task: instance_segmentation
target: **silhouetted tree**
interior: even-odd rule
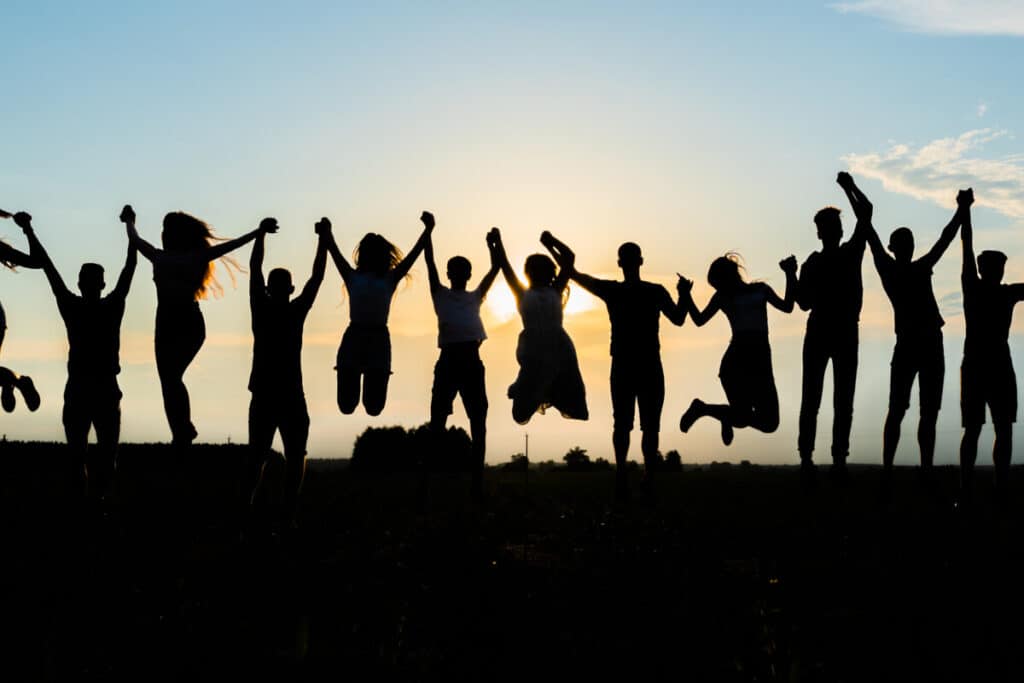
[[[570,471],[585,471],[591,469],[592,463],[588,455],[586,450],[577,446],[572,448],[563,456],[563,460],[566,464],[566,469]]]
[[[438,439],[429,431],[429,425],[424,424],[410,431],[398,426],[386,427],[369,427],[356,439],[353,449],[351,465],[354,471],[370,472],[411,471],[428,462],[433,471],[460,471],[469,469],[472,448],[469,436],[463,428],[451,427]]]
[[[512,455],[510,461],[503,465],[503,470],[516,471],[524,471],[528,469],[529,463],[527,456],[522,453],[517,453]]]
[[[681,457],[679,451],[674,449],[666,453],[663,466],[665,471],[674,472],[679,472],[683,469]]]

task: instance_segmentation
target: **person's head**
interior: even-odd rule
[[[526,258],[524,269],[530,288],[538,288],[548,286],[552,286],[556,275],[556,266],[553,260],[545,254],[533,254]]]
[[[207,249],[216,238],[210,226],[205,222],[187,213],[178,211],[166,214],[163,223],[163,230],[161,236],[163,248],[170,252],[193,252]],[[211,261],[201,276],[197,276],[196,281],[192,284],[197,298],[203,298],[213,279],[214,265]]]
[[[636,243],[630,242],[625,242],[618,249],[618,265],[625,274],[638,273],[643,261],[642,253],[640,247]]]
[[[842,225],[840,217],[840,209],[830,206],[822,209],[817,212],[814,217],[814,222],[817,228],[817,237],[827,246],[838,246],[843,234]]]
[[[294,287],[291,274],[287,269],[281,268],[275,268],[270,271],[267,280],[267,294],[274,300],[287,302],[294,291]]]
[[[86,263],[81,266],[79,274],[78,285],[80,291],[83,297],[87,299],[98,299],[105,287],[104,272],[103,266],[95,263]]]
[[[741,273],[741,267],[737,254],[730,253],[715,259],[710,266],[707,278],[710,285],[717,291],[727,294],[734,292],[745,283]]]
[[[466,258],[462,256],[454,256],[447,261],[447,275],[454,289],[465,289],[472,274],[472,269],[470,261]]]
[[[888,249],[898,261],[908,262],[912,259],[915,246],[913,234],[909,228],[905,227],[899,227],[892,232],[889,240]]]
[[[397,247],[381,235],[374,233],[367,233],[360,241],[354,256],[355,265],[358,270],[379,275],[383,275],[394,269],[402,261],[402,253]]]
[[[1003,279],[1007,257],[1003,252],[991,250],[987,250],[981,252],[977,257],[977,263],[980,277],[983,282],[990,284],[999,284]]]

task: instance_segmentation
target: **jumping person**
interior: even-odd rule
[[[273,268],[265,281],[263,274],[265,232],[256,237],[250,258],[250,302],[253,337],[253,364],[248,387],[252,395],[248,421],[250,456],[248,502],[255,498],[263,481],[264,466],[270,454],[275,431],[280,431],[283,444],[286,470],[282,522],[286,527],[293,523],[305,470],[305,460],[310,421],[303,386],[301,359],[304,323],[313,304],[325,275],[328,246],[332,238],[330,221],[323,217],[315,226],[318,240],[311,276],[298,296],[290,298],[295,289],[290,271],[282,268]]]
[[[942,328],[944,324],[932,286],[933,269],[952,242],[962,221],[963,209],[958,209],[930,250],[918,259],[913,259],[914,237],[909,228],[899,227],[891,233],[888,248],[892,255],[888,254],[872,224],[873,206],[847,173],[839,173],[839,180],[849,199],[858,221],[866,223],[866,235],[876,269],[894,312],[896,341],[891,361],[889,403],[883,434],[883,466],[888,484],[899,439],[902,421],[909,406],[914,378],[918,377],[920,400],[920,419],[918,429],[921,472],[926,475],[930,474],[934,458],[937,419],[941,403],[945,370]]]
[[[645,464],[643,486],[650,493],[654,468],[659,454],[659,434],[665,394],[665,382],[660,350],[659,323],[662,314],[675,326],[683,326],[687,313],[685,302],[688,290],[686,281],[680,277],[677,284],[678,301],[674,301],[664,286],[640,279],[640,269],[644,261],[640,247],[632,242],[625,242],[618,249],[618,265],[623,275],[622,281],[599,279],[576,270],[574,257],[558,265],[567,270],[571,279],[605,303],[611,327],[610,353],[611,357],[610,385],[613,417],[612,439],[616,464],[616,497],[621,500],[628,497],[627,461],[635,415],[638,407],[642,435],[641,448]],[[555,238],[550,237],[554,255],[572,254],[572,250]]]
[[[813,473],[813,454],[816,438],[817,418],[822,396],[825,371],[831,360],[833,373],[834,412],[832,438],[833,471],[842,477],[846,471],[858,365],[859,319],[863,298],[862,263],[866,242],[867,227],[859,222],[848,242],[840,244],[843,234],[840,210],[830,206],[817,212],[813,219],[823,248],[811,254],[801,266],[796,289],[796,301],[802,310],[809,310],[803,347],[803,381],[799,423],[798,448],[803,473]]]
[[[957,201],[961,216],[961,234],[963,251],[962,274],[963,300],[966,329],[961,375],[961,407],[964,432],[960,446],[961,490],[962,502],[970,503],[973,490],[973,473],[976,460],[978,439],[986,418],[984,408],[989,407],[995,434],[993,450],[996,491],[1000,496],[1006,487],[1012,453],[1013,424],[1017,415],[1017,384],[1008,342],[1009,332],[1015,305],[1024,299],[1024,283],[1002,284],[1007,256],[1000,251],[983,251],[975,257],[970,207],[974,200],[973,189],[958,193]]]
[[[773,433],[779,426],[779,403],[773,372],[768,330],[767,311],[768,304],[785,313],[793,312],[797,265],[795,257],[791,256],[778,263],[786,276],[786,291],[783,299],[768,285],[760,282],[749,283],[744,280],[736,257],[731,254],[713,260],[706,278],[715,291],[703,311],[698,309],[689,295],[687,303],[691,319],[699,328],[711,320],[718,311],[722,311],[729,321],[732,337],[720,364],[719,377],[728,400],[727,404],[709,404],[695,398],[680,420],[680,430],[686,433],[701,416],[720,420],[722,442],[728,446],[733,440],[735,428],[751,427],[766,433]],[[689,294],[691,282],[687,281],[681,288]]]
[[[463,256],[455,256],[447,261],[447,274],[451,287],[442,286],[436,265],[432,241],[429,237],[425,246],[425,257],[433,306],[438,319],[438,344],[440,355],[434,369],[430,415],[430,427],[436,438],[444,431],[448,417],[452,412],[456,395],[460,395],[469,420],[473,459],[472,488],[475,497],[482,496],[482,479],[486,449],[486,421],[488,409],[484,367],[479,354],[480,345],[487,338],[479,311],[500,269],[491,248],[491,266],[473,291],[466,289],[472,274],[471,262]]]
[[[15,390],[21,393],[23,400],[31,412],[38,409],[41,401],[32,379],[26,375],[20,375],[6,367],[0,367],[0,404],[5,412],[12,413],[16,407],[16,397]],[[0,265],[4,266],[13,271],[17,266],[34,269],[39,268],[41,265],[36,258],[17,249],[0,240]],[[0,305],[0,350],[6,335],[6,315],[4,309]],[[10,218],[15,215],[0,209],[0,218]]]
[[[513,294],[523,325],[517,344],[516,357],[520,367],[516,380],[508,389],[508,397],[512,399],[512,417],[519,424],[527,424],[536,411],[543,414],[548,407],[555,407],[565,418],[585,420],[589,417],[585,389],[574,345],[563,327],[563,307],[573,256],[569,252],[558,257],[567,265],[559,270],[549,256],[540,253],[527,257],[524,268],[529,286],[523,285],[513,271],[504,248],[499,229],[493,228],[488,234],[488,242],[495,254],[503,274]],[[547,231],[541,234],[541,243],[550,250],[558,251]]]
[[[165,411],[172,435],[172,442],[179,446],[188,446],[198,435],[192,422],[189,395],[183,380],[186,371],[205,340],[205,324],[199,303],[217,283],[213,277],[214,262],[256,238],[260,234],[277,232],[278,226],[275,218],[263,218],[258,228],[238,238],[219,242],[208,224],[189,214],[182,212],[167,213],[163,221],[162,248],[158,248],[139,236],[135,226],[135,216],[128,206],[128,229],[131,240],[141,254],[152,263],[158,301],[154,337],[156,363],[161,385]]]
[[[391,346],[388,322],[391,303],[399,282],[406,276],[425,245],[434,227],[434,216],[425,210],[420,218],[425,227],[411,251],[404,258],[396,246],[379,234],[369,232],[360,241],[355,256],[355,269],[350,265],[332,239],[328,247],[348,293],[350,322],[343,335],[337,357],[337,403],[342,414],[352,414],[359,404],[361,393],[363,406],[369,415],[376,416],[382,412],[386,402],[388,385],[391,373]]]
[[[95,263],[85,263],[80,268],[78,282],[80,296],[70,291],[31,226],[31,215],[20,213],[14,217],[27,236],[32,254],[38,259],[50,285],[66,329],[69,349],[67,366],[68,376],[64,393],[63,424],[67,441],[71,449],[74,480],[83,493],[98,502],[108,499],[112,491],[121,423],[120,401],[122,396],[117,380],[120,369],[120,332],[126,301],[137,263],[137,248],[129,241],[126,259],[114,289],[107,296],[101,296],[105,286],[103,266]],[[119,217],[127,225],[135,219],[131,208],[126,206]],[[89,453],[88,438],[90,428],[95,429],[97,446]]]

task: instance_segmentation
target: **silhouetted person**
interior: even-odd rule
[[[303,481],[310,420],[304,393],[301,360],[304,324],[324,278],[329,244],[332,238],[330,221],[323,217],[314,227],[319,237],[310,278],[298,296],[290,298],[295,289],[290,271],[282,268],[273,268],[265,281],[263,274],[265,232],[257,236],[251,253],[250,268],[250,301],[253,337],[253,363],[248,387],[251,393],[248,426],[251,455],[249,498],[254,498],[261,484],[265,463],[270,455],[275,432],[280,432],[284,450],[286,476],[284,494],[283,523],[288,526],[293,522],[298,498]]]
[[[434,226],[433,216],[424,210],[420,219],[424,224],[424,229],[411,251],[404,258],[397,247],[381,235],[369,232],[361,239],[355,254],[355,269],[350,265],[332,239],[328,248],[348,293],[350,322],[343,335],[337,357],[337,403],[342,414],[352,414],[359,404],[361,394],[364,408],[369,415],[378,416],[385,407],[391,370],[391,344],[388,323],[391,302],[399,282],[406,276],[422,250]]]
[[[72,451],[74,478],[85,494],[98,500],[108,498],[112,491],[121,419],[120,401],[122,396],[117,380],[120,369],[119,355],[121,326],[127,297],[137,263],[137,250],[130,241],[125,262],[114,288],[107,296],[101,296],[105,285],[103,266],[95,263],[84,263],[80,269],[78,283],[80,296],[70,291],[31,226],[31,215],[20,213],[15,218],[27,236],[33,256],[38,259],[49,282],[66,329],[69,348],[67,367],[68,375],[64,393],[63,424],[67,441]],[[135,219],[130,207],[125,207],[120,218],[126,225]],[[89,453],[88,438],[90,428],[95,429],[97,446]]]
[[[574,345],[563,327],[563,308],[573,256],[570,252],[559,257],[566,265],[559,271],[551,258],[542,254],[533,254],[527,258],[524,266],[528,287],[521,283],[510,265],[498,229],[492,228],[487,239],[497,258],[503,274],[513,294],[524,326],[517,341],[516,358],[520,366],[517,378],[507,391],[512,401],[512,417],[519,424],[526,424],[536,412],[544,413],[548,407],[555,407],[565,418],[585,420],[589,417],[585,389]],[[541,237],[542,244],[551,249],[550,233],[544,232]]]
[[[932,287],[933,269],[953,240],[962,220],[961,210],[957,211],[930,250],[918,259],[913,259],[914,237],[909,228],[899,227],[892,232],[888,246],[891,256],[887,254],[872,224],[873,206],[847,173],[839,173],[840,184],[846,192],[858,221],[867,224],[866,235],[881,282],[893,308],[895,324],[896,342],[892,356],[888,414],[885,421],[883,436],[883,463],[887,477],[890,473],[900,436],[901,423],[908,408],[914,379],[919,378],[920,413],[918,435],[922,472],[929,473],[933,464],[936,436],[936,425],[941,402],[945,368],[942,329],[944,324]]]
[[[258,228],[241,237],[219,242],[208,224],[185,212],[172,212],[163,217],[162,248],[157,248],[139,236],[131,213],[127,228],[133,243],[142,255],[152,263],[158,301],[154,336],[155,358],[163,395],[164,406],[174,445],[185,446],[191,444],[198,434],[191,420],[190,398],[182,377],[205,341],[205,324],[199,303],[217,283],[213,277],[214,262],[264,233],[277,231],[276,219],[265,217]]]
[[[1017,413],[1017,384],[1008,342],[1014,306],[1024,299],[1024,283],[1002,284],[1007,256],[1000,251],[982,251],[975,260],[970,207],[974,200],[973,191],[969,189],[958,194],[957,201],[962,217],[962,233],[963,256],[962,275],[963,300],[966,329],[961,376],[961,406],[964,431],[960,448],[961,486],[964,502],[970,502],[973,489],[973,473],[977,455],[977,443],[985,418],[986,405],[991,414],[995,437],[993,452],[997,493],[1001,493],[1006,486],[1012,452],[1012,432]]]
[[[482,493],[482,477],[486,452],[486,421],[488,409],[484,367],[479,354],[480,345],[487,338],[480,315],[481,307],[498,273],[499,267],[492,249],[490,267],[475,290],[468,290],[467,285],[473,273],[469,259],[456,255],[447,261],[447,274],[451,287],[443,286],[439,277],[434,256],[432,240],[428,238],[425,247],[425,257],[433,306],[438,319],[438,344],[440,355],[434,369],[430,415],[430,425],[436,439],[444,432],[448,416],[452,413],[456,395],[460,396],[470,424],[473,459],[472,492],[479,497]]]
[[[708,282],[716,290],[703,311],[698,309],[689,295],[687,303],[690,317],[697,326],[703,326],[720,310],[727,316],[733,336],[720,364],[719,377],[729,404],[709,404],[695,398],[680,420],[680,431],[687,432],[700,417],[711,417],[720,421],[723,444],[731,445],[735,428],[750,427],[770,434],[779,427],[779,403],[773,372],[768,330],[767,311],[768,303],[787,314],[793,311],[797,264],[795,257],[791,256],[778,263],[786,275],[786,291],[783,299],[766,283],[744,281],[736,258],[732,254],[714,259],[709,269]],[[683,286],[688,295],[692,282],[685,281]]]
[[[827,207],[817,212],[814,218],[822,249],[811,254],[801,267],[796,292],[796,301],[803,310],[809,310],[803,347],[803,375],[798,444],[802,467],[808,472],[814,467],[812,459],[816,437],[817,418],[822,396],[825,370],[831,360],[833,373],[834,411],[832,438],[833,469],[838,473],[844,472],[848,454],[858,362],[859,320],[863,297],[862,266],[867,230],[859,223],[849,241],[841,244],[843,232],[839,208]]]
[[[641,446],[645,465],[644,486],[648,491],[659,454],[659,434],[665,394],[665,383],[660,351],[659,324],[662,314],[677,327],[683,325],[687,313],[684,300],[684,281],[681,277],[678,284],[678,301],[673,301],[668,291],[661,285],[641,280],[640,273],[643,259],[640,247],[632,242],[626,242],[618,248],[618,264],[623,274],[623,281],[604,280],[578,272],[573,263],[560,263],[560,267],[568,269],[569,277],[606,304],[611,328],[610,354],[611,358],[610,384],[613,416],[613,445],[616,463],[616,498],[628,497],[627,462],[631,433],[638,407],[642,437]],[[550,241],[556,257],[573,253],[566,245],[551,236]]]
[[[0,405],[8,414],[16,409],[16,390],[21,393],[26,406],[32,411],[37,410],[40,404],[40,397],[31,378],[26,375],[21,375],[6,367],[0,367]],[[42,266],[36,258],[17,249],[0,240],[0,265],[12,270],[19,266],[34,269]],[[7,329],[5,311],[0,305],[0,348],[1,350]],[[14,215],[0,209],[0,218],[10,218]]]

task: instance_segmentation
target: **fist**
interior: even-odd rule
[[[427,211],[423,211],[420,218],[424,225],[427,230],[433,230],[435,226],[435,219],[432,213]]]
[[[276,233],[279,228],[276,218],[268,217],[262,220],[259,225],[259,230],[265,233]]]
[[[31,222],[32,218],[31,215],[25,212],[16,212],[13,217],[14,222],[23,230],[27,230],[31,229]]]
[[[542,245],[549,246],[552,244],[553,236],[551,232],[545,229],[540,236],[540,241]]]
[[[779,266],[783,272],[789,275],[795,275],[798,267],[797,260],[795,256],[792,255],[779,262]]]
[[[322,236],[331,233],[332,225],[329,219],[323,216],[315,225],[315,233]]]
[[[970,207],[974,202],[973,188],[969,188],[966,190],[959,190],[957,197],[957,203],[959,207],[964,208]]]
[[[119,216],[119,220],[127,225],[134,225],[136,221],[136,215],[131,205],[126,204],[123,208]]]
[[[493,227],[487,234],[486,238],[488,246],[493,249],[501,246],[501,237],[499,229],[497,227]]]
[[[689,295],[693,286],[693,281],[688,279],[677,273],[678,279],[676,287],[677,291],[680,295]]]
[[[851,187],[854,183],[852,176],[847,172],[844,171],[837,174],[836,182],[844,189]]]

